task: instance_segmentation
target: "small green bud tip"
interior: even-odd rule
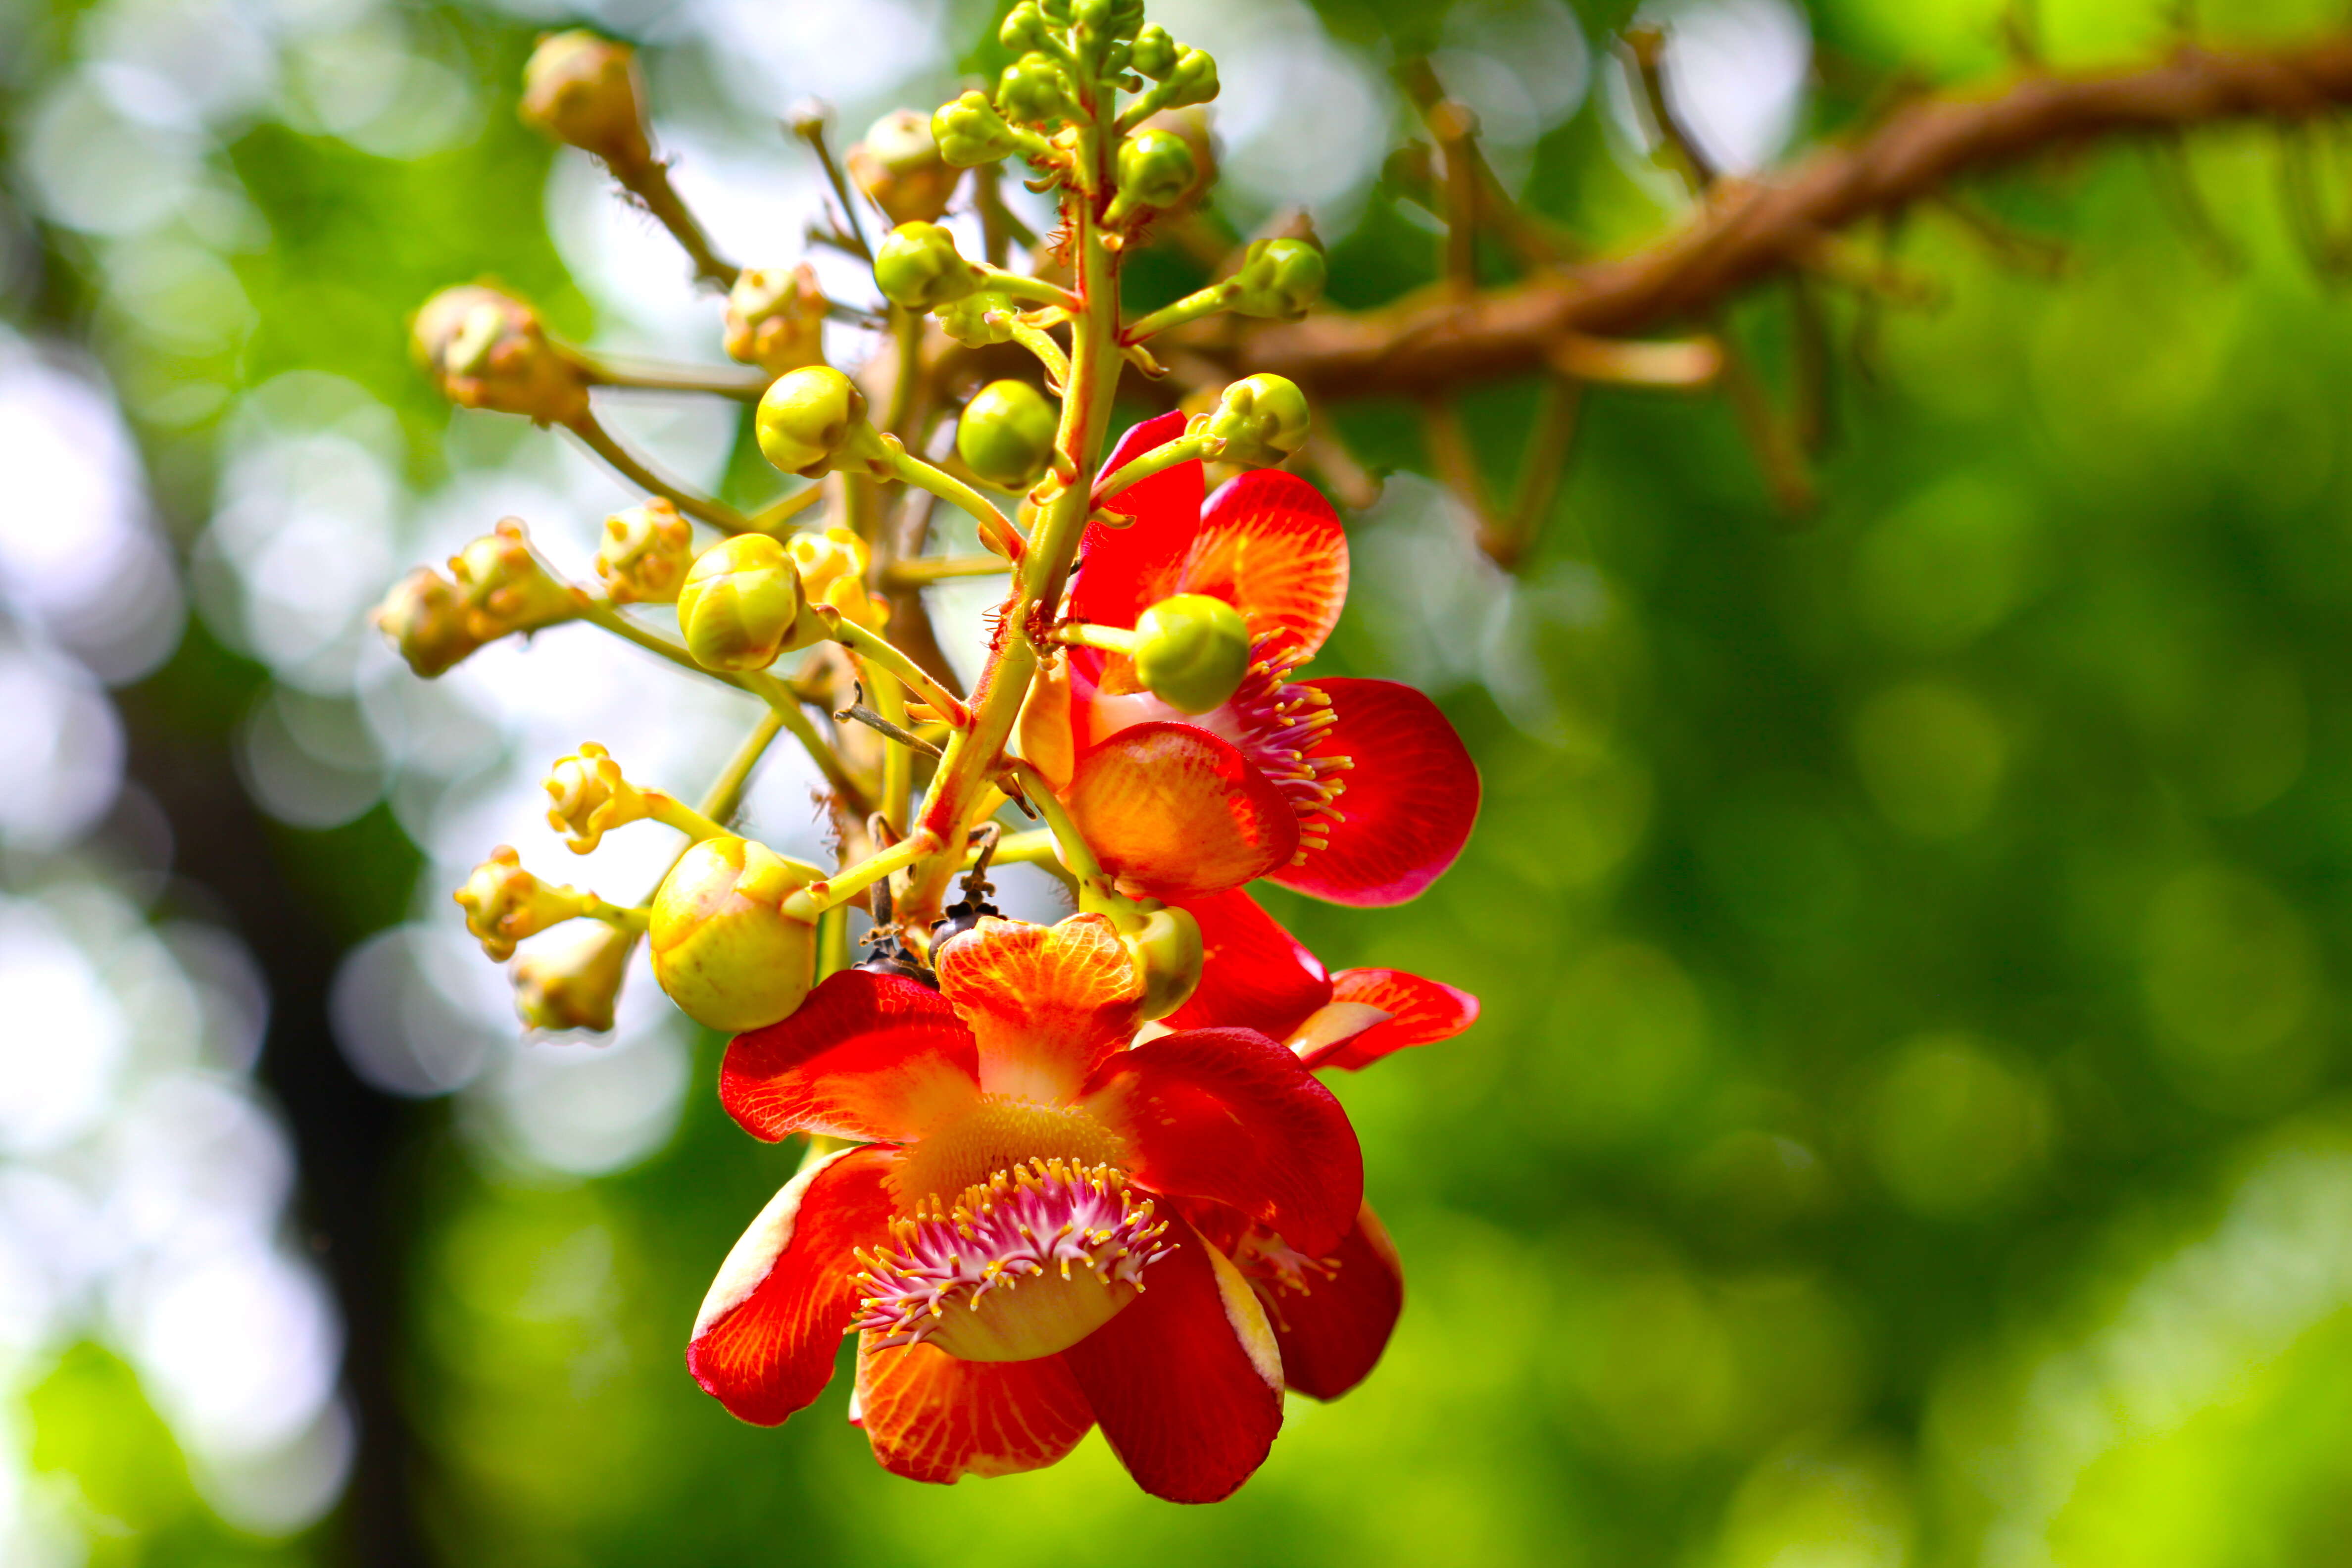
[[[552,952],[531,952],[517,959],[510,972],[518,1016],[528,1028],[551,1032],[574,1030],[606,1032],[614,1027],[615,1004],[636,938],[633,933],[601,925]]]
[[[1044,395],[1025,382],[1001,379],[983,387],[967,405],[957,426],[956,448],[962,460],[982,480],[1008,491],[1025,490],[1042,477],[1052,456],[1060,414]]]
[[[1242,467],[1272,467],[1285,461],[1305,445],[1312,425],[1307,400],[1295,384],[1281,376],[1261,374],[1227,385],[1216,410],[1200,424],[1206,433],[1224,439],[1223,461]]]
[[[1003,159],[1018,150],[1019,144],[1006,122],[982,92],[973,89],[933,113],[930,130],[943,160],[958,168],[971,167]]]
[[[631,48],[583,30],[573,30],[543,37],[525,67],[519,112],[523,121],[554,140],[590,152],[618,167],[649,163],[651,152],[644,123],[642,94]]]
[[[934,220],[945,212],[961,173],[943,160],[929,117],[911,110],[899,110],[880,118],[845,155],[849,174],[895,223]]]
[[[1175,68],[1178,58],[1178,46],[1165,28],[1156,23],[1143,26],[1135,37],[1129,62],[1136,71],[1156,81],[1164,80]]]
[[[876,281],[886,297],[902,307],[924,310],[970,296],[981,289],[984,275],[961,256],[952,235],[941,226],[926,222],[901,223],[883,241],[873,266]]]
[[[1141,929],[1122,938],[1144,986],[1141,1016],[1146,1020],[1160,1018],[1181,1006],[1197,989],[1202,972],[1204,955],[1202,937],[1195,917],[1181,909],[1163,908],[1152,910],[1145,918]]]
[[[650,498],[645,505],[614,513],[606,518],[593,567],[614,604],[674,602],[692,558],[692,528],[667,498]]]
[[[1133,659],[1138,678],[1160,700],[1187,715],[1205,714],[1230,700],[1249,668],[1251,641],[1246,623],[1237,608],[1223,600],[1202,595],[1179,595],[1152,605],[1138,618]]]
[[[1077,117],[1070,82],[1060,63],[1044,53],[1028,53],[1008,65],[1000,75],[996,100],[1005,117],[1013,121],[1048,129],[1062,121]]]
[[[1119,195],[1128,204],[1158,209],[1172,206],[1191,192],[1199,170],[1192,152],[1181,137],[1170,131],[1154,129],[1139,131],[1119,147],[1117,163]]]
[[[783,471],[814,478],[825,472],[856,433],[865,416],[866,401],[847,376],[828,365],[812,365],[791,371],[771,384],[761,397],[755,418],[756,437],[761,452],[772,465]]]
[[[736,1033],[773,1024],[795,1012],[813,984],[816,942],[814,922],[794,919],[782,908],[791,895],[822,878],[816,868],[785,859],[756,842],[728,835],[691,846],[669,873],[653,900],[648,931],[656,978],[676,1004],[697,1022],[723,1032]]]
[[[713,670],[742,672],[765,668],[789,647],[798,646],[804,599],[800,577],[784,545],[765,534],[735,535],[701,552],[687,574],[677,598],[678,622],[687,647],[698,662]]]
[[[1321,298],[1328,279],[1328,262],[1322,252],[1307,241],[1289,238],[1258,240],[1250,246],[1234,279],[1240,291],[1233,308],[1236,313],[1250,316],[1297,321]]]

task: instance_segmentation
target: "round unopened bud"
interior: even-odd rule
[[[1120,145],[1117,160],[1118,199],[1123,205],[1160,209],[1174,205],[1191,193],[1199,170],[1192,150],[1181,137],[1169,131],[1150,129],[1137,132]]]
[[[874,264],[874,276],[883,294],[894,303],[921,310],[966,297],[982,289],[985,275],[961,256],[952,235],[941,226],[927,222],[901,223],[882,241]]]
[[[1131,50],[1129,63],[1134,70],[1154,80],[1162,80],[1172,71],[1178,60],[1178,45],[1164,27],[1155,23],[1143,26],[1137,35]]]
[[[1179,108],[1209,102],[1218,96],[1220,89],[1214,59],[1204,51],[1194,47],[1179,45],[1175,63],[1162,81],[1167,92],[1162,107]]]
[[[727,835],[690,846],[667,876],[653,901],[648,932],[656,978],[677,1005],[698,1024],[734,1034],[776,1023],[797,1009],[814,982],[814,921],[796,919],[782,907],[793,893],[822,879],[818,869],[785,859],[755,841]]]
[[[813,478],[826,472],[864,420],[866,400],[847,376],[830,366],[814,365],[789,372],[769,386],[759,403],[755,418],[756,439],[764,457],[779,469]]]
[[[1138,618],[1133,662],[1138,679],[1158,698],[1189,716],[1206,713],[1229,701],[1248,670],[1252,641],[1244,617],[1234,606],[1221,598],[1188,593],[1164,599],[1146,609]]]
[[[586,742],[575,754],[558,759],[542,784],[552,802],[547,817],[551,827],[566,835],[568,847],[579,855],[593,852],[606,831],[646,818],[649,805],[644,793],[629,783],[604,746]]]
[[[984,93],[973,89],[933,113],[930,130],[943,161],[957,167],[971,167],[1001,160],[1018,151],[1021,143]]]
[[[800,578],[783,545],[765,534],[735,535],[701,552],[688,573],[677,599],[677,615],[683,640],[698,663],[716,670],[746,671],[765,668],[789,647],[796,646],[804,601]]]
[[[1019,55],[1037,50],[1044,45],[1048,35],[1048,24],[1039,5],[1033,0],[1020,0],[1007,15],[999,30],[999,42],[1006,49]]]
[[[525,67],[519,112],[523,121],[553,139],[596,154],[616,167],[641,165],[652,159],[644,122],[643,94],[631,48],[585,30],[573,30],[543,37]]]
[[[465,596],[454,584],[429,567],[418,566],[394,586],[374,615],[375,623],[415,674],[426,679],[439,676],[477,650],[482,644],[468,633]]]
[[[930,117],[911,110],[898,110],[879,119],[846,154],[847,170],[857,184],[895,223],[935,220],[944,213],[962,172],[943,160],[930,128]]]
[[[534,952],[517,958],[510,971],[518,1016],[530,1028],[552,1032],[571,1030],[608,1031],[614,1026],[615,1003],[638,935],[605,925],[583,931],[576,940],[549,939],[561,944],[552,952]]]
[[[743,269],[730,292],[724,317],[724,347],[730,357],[776,374],[824,363],[823,325],[829,307],[813,268],[804,262],[793,268]]]
[[[1204,956],[1202,934],[1196,918],[1182,909],[1158,908],[1147,914],[1140,930],[1123,934],[1121,939],[1134,963],[1144,990],[1140,1016],[1146,1021],[1170,1015],[1192,997],[1201,980]]]
[[[692,556],[692,528],[667,499],[651,497],[644,505],[608,515],[593,565],[613,604],[674,602]]]
[[[449,560],[449,567],[466,603],[466,632],[479,644],[517,632],[532,630],[576,617],[582,608],[583,596],[548,574],[530,547],[528,531],[519,518],[502,518],[490,533],[477,538]]]
[[[996,100],[1005,117],[1014,122],[1045,128],[1078,117],[1075,96],[1066,72],[1058,62],[1043,52],[1031,52],[1013,60],[1000,75]]]
[[[1320,249],[1309,242],[1290,237],[1256,240],[1249,247],[1234,279],[1238,292],[1232,308],[1237,314],[1296,321],[1321,298],[1328,279],[1328,261]]]
[[[476,868],[454,897],[465,910],[467,928],[492,961],[502,962],[512,956],[517,942],[582,913],[582,896],[570,887],[547,885],[520,866],[518,852],[501,844]]]
[[[1225,443],[1221,460],[1242,467],[1272,467],[1284,461],[1304,447],[1312,425],[1306,398],[1295,384],[1281,376],[1261,374],[1227,385],[1214,412],[1193,422],[1209,434],[1222,437]]]
[[[956,452],[967,467],[983,481],[1009,491],[1025,490],[1041,478],[1052,458],[1059,423],[1059,412],[1041,392],[1026,382],[1007,379],[990,383],[971,397],[961,414],[956,431]]]
[[[933,314],[946,336],[967,348],[978,348],[1012,341],[1012,326],[1020,308],[1004,291],[986,289],[934,308]]]
[[[795,532],[785,544],[788,555],[799,575],[804,598],[812,605],[828,605],[869,630],[878,630],[887,619],[887,605],[868,591],[864,581],[871,562],[867,545],[848,529],[836,527]]]
[[[412,342],[416,355],[443,395],[461,405],[523,415],[541,424],[569,422],[588,411],[587,379],[583,365],[547,339],[536,311],[519,299],[486,285],[467,285],[442,290],[425,304],[413,322]]]

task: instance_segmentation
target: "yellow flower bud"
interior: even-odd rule
[[[645,818],[650,810],[645,794],[628,782],[603,746],[588,742],[574,754],[557,760],[543,784],[552,802],[547,817],[551,827],[567,835],[567,847],[579,855],[594,850],[605,832]]]
[[[517,958],[510,971],[518,1016],[530,1028],[551,1031],[582,1029],[604,1033],[613,1027],[615,1004],[638,934],[607,926],[597,926],[551,952],[537,952]]]
[[[663,498],[650,498],[644,505],[608,515],[593,565],[614,604],[674,602],[692,557],[692,529],[672,502]]]
[[[529,304],[486,284],[446,289],[430,299],[414,319],[412,335],[413,350],[443,395],[457,405],[525,416],[542,425],[565,422],[583,415],[588,407],[586,370],[572,354],[547,339],[541,321]]]
[[[642,89],[631,48],[582,29],[543,37],[525,67],[519,112],[523,121],[553,139],[593,153],[618,168],[649,163],[652,153],[645,128]]]
[[[865,417],[866,400],[847,376],[829,366],[818,365],[794,370],[775,381],[762,395],[755,416],[756,435],[761,452],[773,466],[784,471],[814,478],[825,472],[853,439]]]
[[[950,232],[933,222],[902,222],[885,238],[875,258],[874,273],[878,288],[892,302],[909,309],[927,310],[970,296],[982,288],[985,275],[962,257]]]
[[[1201,979],[1203,962],[1203,942],[1196,919],[1181,909],[1158,908],[1147,914],[1139,930],[1121,935],[1145,988],[1141,1016],[1146,1020],[1161,1017],[1180,1007],[1192,995]]]
[[[823,877],[816,868],[785,859],[756,842],[728,835],[697,843],[679,859],[654,900],[649,931],[656,978],[687,1015],[714,1029],[736,1034],[778,1021],[796,1010],[814,982],[814,921],[795,919],[782,907],[791,895]]]
[[[1008,490],[1025,490],[1038,481],[1052,457],[1060,412],[1034,387],[1024,382],[1007,379],[990,383],[972,396],[961,415],[956,434],[956,451],[971,471],[985,482]]]
[[[1196,715],[1212,711],[1230,699],[1249,669],[1250,638],[1245,621],[1234,605],[1208,595],[1179,595],[1152,605],[1138,617],[1133,661],[1138,679],[1160,699],[1183,713]]]
[[[807,531],[793,534],[786,544],[787,552],[798,573],[807,603],[828,605],[869,630],[878,630],[887,618],[887,605],[866,591],[865,580],[871,561],[867,547],[852,531],[835,526],[820,531]]]
[[[815,637],[801,626],[804,599],[799,576],[783,545],[763,534],[735,535],[702,552],[690,567],[677,601],[680,629],[688,650],[698,661],[711,669],[746,671],[767,668],[788,647],[803,646]]]
[[[824,363],[822,331],[829,302],[822,292],[814,269],[805,262],[789,269],[743,269],[730,293],[724,317],[724,347],[730,357],[776,374]]]
[[[911,110],[898,110],[879,119],[867,132],[864,140],[849,148],[845,158],[851,176],[895,223],[937,220],[945,211],[962,173],[943,160],[931,131],[930,117]]]
[[[481,646],[467,630],[467,616],[464,596],[454,584],[429,567],[419,566],[394,585],[374,615],[375,622],[415,674],[430,679],[457,664]]]
[[[465,597],[467,633],[480,644],[514,632],[533,630],[578,616],[583,605],[583,595],[548,574],[530,548],[527,529],[519,518],[501,519],[491,533],[478,537],[449,560],[450,570]]]
[[[1241,467],[1272,467],[1282,462],[1304,447],[1311,427],[1311,416],[1303,395],[1295,384],[1278,375],[1261,374],[1227,385],[1214,412],[1192,424],[1226,442],[1221,460]]]
[[[495,847],[489,858],[478,866],[454,897],[465,910],[467,928],[491,960],[502,962],[512,956],[517,942],[583,913],[583,895],[568,886],[546,884],[520,867],[518,852],[504,845]]]

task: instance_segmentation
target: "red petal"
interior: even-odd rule
[[[1204,947],[1201,983],[1189,1001],[1164,1021],[1174,1030],[1231,1026],[1248,1026],[1280,1040],[1332,997],[1332,982],[1319,961],[1242,890],[1238,889],[1182,902],[1199,924]]]
[[[1402,971],[1384,969],[1350,969],[1333,976],[1334,1000],[1366,1004],[1391,1014],[1389,1020],[1301,1058],[1308,1067],[1358,1069],[1400,1049],[1443,1041],[1462,1033],[1476,1021],[1481,1008],[1477,997],[1457,988]]]
[[[941,945],[934,956],[942,993],[978,1040],[980,1082],[990,1094],[1013,1094],[1045,1104],[1061,1104],[1072,1099],[1097,1063],[1131,1036],[1139,1022],[1143,991],[1133,960],[1106,916],[1079,913],[1050,926],[992,918]]]
[[[1216,1028],[1171,1033],[1106,1059],[1087,1085],[1082,1106],[1129,1141],[1131,1175],[1154,1192],[1217,1200],[1269,1226],[1301,1251],[1318,1257],[1337,1245],[1362,1202],[1362,1164],[1358,1141],[1340,1105],[1289,1050],[1253,1029]]]
[[[1236,1269],[1179,1217],[1167,1233],[1176,1249],[1148,1268],[1142,1295],[1086,1340],[1062,1352],[1113,1450],[1146,1492],[1175,1502],[1213,1502],[1231,1494],[1262,1464],[1282,1423],[1282,1383],[1278,1351],[1256,1299]]]
[[[1282,1354],[1285,1379],[1289,1388],[1323,1401],[1337,1398],[1362,1381],[1379,1361],[1402,1310],[1404,1285],[1397,1253],[1369,1204],[1360,1208],[1357,1222],[1334,1252],[1321,1260],[1337,1272],[1307,1276],[1303,1291],[1258,1274],[1252,1276],[1265,1304]]]
[[[837,1347],[857,1302],[856,1249],[878,1245],[896,1209],[886,1180],[902,1158],[897,1151],[869,1146],[844,1152],[805,1170],[777,1194],[730,1252],[701,1306],[688,1349],[688,1368],[703,1388],[745,1422],[773,1426],[814,1401],[832,1376]]]
[[[910,1142],[971,1104],[979,1091],[973,1036],[940,994],[904,977],[849,969],[824,979],[790,1017],[733,1038],[725,1053],[719,1081],[721,1102],[735,1120],[756,1137],[773,1142],[797,1131],[863,1141]]]
[[[1332,678],[1313,682],[1330,698],[1336,722],[1316,747],[1317,757],[1351,757],[1337,805],[1343,819],[1330,826],[1327,847],[1309,852],[1304,863],[1269,873],[1269,879],[1312,896],[1357,906],[1396,904],[1415,897],[1447,868],[1461,851],[1475,818],[1480,795],[1480,777],[1454,728],[1430,700],[1410,686],[1385,680]]]
[[[1101,509],[1136,518],[1130,526],[1115,530],[1090,522],[1082,540],[1082,563],[1072,589],[1071,614],[1078,619],[1130,627],[1141,609],[1168,595],[1200,525],[1204,487],[1202,465],[1196,459],[1168,468],[1097,502]],[[1128,461],[1182,435],[1187,417],[1179,410],[1132,426],[1104,462],[1100,473],[1107,478]]]
[[[1157,720],[1129,727],[1079,755],[1066,805],[1107,870],[1136,889],[1166,900],[1188,899],[1231,889],[1288,862],[1297,850],[1297,818],[1286,798],[1230,743],[1192,725]]]
[[[1321,647],[1339,619],[1349,584],[1349,561],[1345,531],[1329,502],[1306,480],[1279,469],[1247,471],[1223,486],[1210,499],[1182,571],[1168,592],[1202,594],[1223,599],[1241,609],[1254,634],[1282,631],[1281,650],[1304,659]]]
[[[881,1350],[866,1348],[877,1334],[870,1330],[862,1339],[856,1374],[858,1418],[883,1468],[906,1479],[946,1485],[967,1474],[992,1477],[1045,1468],[1064,1458],[1095,1424],[1085,1396],[1059,1354],[1013,1363],[964,1362],[924,1342]]]

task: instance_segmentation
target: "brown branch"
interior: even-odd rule
[[[2158,65],[2104,71],[2027,74],[1995,92],[1922,98],[1900,109],[1860,141],[1821,148],[1778,178],[1717,185],[1682,230],[1625,258],[1559,268],[1460,300],[1430,289],[1375,311],[1255,326],[1208,352],[1248,371],[1282,374],[1325,399],[1396,394],[1425,396],[1452,385],[1537,371],[1564,333],[1618,338],[1706,320],[1721,302],[1756,281],[1809,265],[1825,236],[1938,195],[1954,181],[2013,164],[2055,148],[2108,136],[2169,136],[2209,124],[2256,119],[2297,124],[2352,103],[2352,34],[2335,34],[2272,50],[2185,48]]]

